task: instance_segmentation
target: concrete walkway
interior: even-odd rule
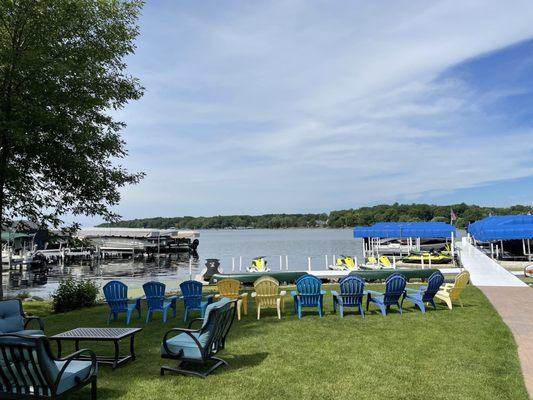
[[[533,289],[526,287],[511,287],[481,286],[479,287],[496,309],[506,324],[508,325],[512,332],[518,347],[518,353],[526,386],[531,398],[533,398],[533,293]]]
[[[527,285],[518,278],[501,266],[495,261],[465,240],[457,246],[460,248],[460,257],[463,265],[470,273],[470,281],[476,286],[520,287],[527,287]]]

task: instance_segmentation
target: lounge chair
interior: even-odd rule
[[[52,355],[48,339],[43,335],[25,335],[9,333],[0,335],[0,399],[58,399],[91,384],[91,400],[97,400],[97,362],[95,354],[91,351],[86,349],[80,350],[64,358],[56,358]],[[86,356],[91,360],[78,360],[79,356]]]
[[[180,361],[178,368],[173,368],[166,366],[161,367],[160,374],[164,375],[165,371],[175,372],[180,374],[197,376],[205,378],[216,369],[223,365],[227,365],[227,362],[216,356],[220,350],[224,349],[225,345],[226,337],[232,325],[238,300],[231,300],[228,298],[224,298],[209,305],[206,310],[205,318],[198,318],[191,321],[188,328],[175,328],[170,330],[164,335],[161,350],[161,357],[167,359],[172,359]],[[205,365],[214,362],[205,372],[184,368],[189,364]],[[198,329],[191,329],[192,324],[197,321],[201,321],[203,325]],[[180,333],[172,337],[169,336],[175,333]]]
[[[264,276],[254,281],[254,287],[255,291],[251,295],[255,300],[257,312],[257,318],[259,321],[261,309],[275,308],[277,311],[278,319],[281,319],[281,313],[284,308],[284,296],[286,295],[286,291],[279,291],[279,283],[275,278],[268,276]]]
[[[219,292],[215,297],[217,300],[224,297],[237,300],[237,317],[239,321],[241,318],[241,308],[245,315],[249,314],[248,313],[248,292],[241,293],[241,284],[239,280],[233,279],[223,279],[217,282],[217,288]]]
[[[122,313],[126,313],[126,322],[129,326],[133,312],[136,311],[140,320],[141,316],[141,297],[133,299],[134,303],[130,303],[128,297],[128,286],[119,281],[114,280],[105,284],[103,288],[103,293],[110,310],[108,317],[107,324],[109,325],[111,318],[116,321],[118,318],[118,314]]]
[[[27,315],[23,310],[21,299],[11,299],[0,301],[0,333],[13,333],[25,335],[44,335],[44,322],[38,317]],[[39,328],[38,330],[26,329],[31,321],[37,321]]]
[[[470,276],[469,272],[465,270],[457,275],[453,284],[446,284],[440,287],[440,290],[436,293],[435,297],[440,300],[444,301],[450,310],[453,308],[453,302],[458,301],[462,308],[463,306],[461,299],[461,295],[464,290],[469,282]]]
[[[305,275],[296,280],[296,291],[291,291],[294,301],[295,312],[297,313],[299,319],[301,319],[302,312],[302,308],[307,307],[316,307],[318,311],[319,316],[323,317],[323,297],[327,292],[321,289],[321,281],[316,276],[310,275]]]
[[[162,312],[163,316],[163,322],[166,323],[169,308],[172,308],[173,312],[173,317],[176,317],[177,311],[177,296],[172,296],[167,299],[165,297],[166,285],[160,282],[152,281],[143,284],[143,289],[145,293],[148,308],[146,322],[147,323],[151,320],[154,312]]]
[[[368,312],[370,302],[377,305],[380,309],[381,313],[385,316],[391,305],[397,305],[399,309],[400,314],[402,314],[402,307],[400,303],[400,299],[404,292],[406,284],[406,278],[402,275],[398,273],[394,273],[387,278],[385,283],[386,285],[385,293],[368,290],[367,293],[367,303],[366,308]]]
[[[342,319],[344,315],[344,307],[357,307],[362,317],[364,317],[363,300],[365,283],[363,279],[357,276],[349,275],[342,279],[339,284],[340,288],[340,294],[336,291],[332,291],[333,299],[333,311],[335,314],[337,307],[339,308],[340,316]]]
[[[180,296],[184,303],[184,321],[187,321],[189,313],[192,311],[199,311],[202,319],[204,317],[207,306],[213,302],[214,295],[210,295],[203,299],[202,292],[203,286],[201,282],[193,280],[189,280],[181,283],[180,286],[182,296]]]
[[[425,303],[430,303],[436,310],[436,305],[434,301],[434,298],[437,292],[444,281],[444,277],[440,271],[435,271],[428,279],[427,285],[421,286],[417,289],[406,288],[401,304],[403,308],[403,304],[404,300],[408,300],[418,306],[423,313],[425,313]]]

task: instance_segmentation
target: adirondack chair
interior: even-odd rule
[[[40,335],[44,334],[44,323],[39,317],[29,316],[23,311],[22,303],[20,299],[12,299],[0,301],[0,333],[14,333],[26,335]],[[31,321],[36,321],[39,326],[39,330],[26,329]]]
[[[344,307],[357,307],[362,317],[364,318],[363,301],[365,283],[363,279],[357,276],[347,276],[341,280],[339,284],[340,288],[340,294],[336,291],[332,291],[333,299],[333,311],[336,312],[337,307],[339,307],[340,317],[343,318],[344,314]]]
[[[377,305],[380,309],[383,316],[385,316],[391,305],[397,305],[401,315],[402,313],[402,307],[400,303],[400,299],[404,292],[406,284],[406,277],[395,272],[386,279],[386,286],[385,293],[381,293],[376,291],[367,290],[367,301],[366,308],[368,312],[370,302]]]
[[[140,320],[141,316],[141,297],[133,299],[134,303],[129,303],[128,296],[128,286],[119,281],[114,280],[105,284],[103,288],[103,293],[110,310],[108,316],[107,324],[109,325],[111,318],[116,321],[119,313],[126,313],[126,322],[129,326],[133,312],[136,311]]]
[[[296,291],[291,291],[294,301],[295,312],[297,313],[299,319],[301,320],[302,308],[307,307],[317,307],[318,313],[321,318],[323,315],[323,297],[327,292],[321,289],[321,281],[316,276],[310,275],[305,275],[296,280]]]
[[[436,293],[435,297],[440,300],[444,301],[450,310],[453,308],[453,302],[458,301],[462,308],[463,306],[460,296],[469,282],[470,276],[469,272],[465,270],[457,275],[453,284],[446,284],[440,287],[440,290]]]
[[[403,309],[403,304],[404,300],[408,300],[418,306],[423,313],[425,313],[425,303],[429,303],[433,305],[434,309],[436,309],[436,305],[434,301],[434,298],[437,292],[444,281],[444,277],[440,271],[435,271],[428,279],[427,285],[421,286],[417,289],[406,288],[402,300],[401,304]]]
[[[52,355],[48,339],[43,335],[25,335],[13,333],[0,334],[0,399],[59,399],[89,384],[91,385],[91,400],[97,400],[97,362],[95,354],[91,351],[86,349],[80,350],[64,358],[56,358]],[[89,360],[79,360],[80,355],[89,358]]]
[[[217,288],[220,293],[214,296],[218,299],[224,297],[237,300],[237,317],[239,321],[241,318],[241,308],[245,315],[249,314],[248,313],[248,293],[240,293],[241,285],[240,281],[233,279],[222,279],[217,284]]]
[[[199,311],[202,318],[204,317],[205,311],[208,305],[212,303],[214,295],[210,295],[203,299],[202,295],[202,291],[203,287],[202,283],[194,280],[189,280],[181,283],[180,286],[182,296],[180,296],[184,303],[184,321],[187,321],[189,312],[194,311]]]
[[[172,296],[165,300],[165,295],[166,285],[160,282],[151,281],[143,284],[143,290],[144,290],[148,308],[146,322],[147,323],[151,320],[154,312],[162,312],[163,316],[163,322],[166,323],[169,308],[172,308],[173,312],[173,317],[176,317],[177,309],[177,296]]]
[[[226,337],[233,323],[237,307],[237,299],[224,298],[209,305],[206,310],[205,318],[197,318],[191,321],[188,328],[175,328],[170,330],[164,335],[161,350],[161,358],[172,359],[180,361],[177,369],[166,366],[161,367],[160,374],[164,375],[165,371],[175,372],[180,374],[197,376],[205,378],[216,369],[223,365],[227,365],[226,361],[216,356],[225,346]],[[185,368],[188,363],[207,365],[215,362],[204,372]],[[200,329],[190,329],[195,321],[202,321]],[[179,333],[177,336],[169,337],[173,333]]]
[[[255,291],[251,295],[255,300],[257,311],[257,318],[259,321],[261,309],[276,308],[277,310],[278,319],[281,319],[281,313],[284,308],[284,296],[286,295],[286,291],[279,291],[279,283],[275,278],[268,276],[264,276],[254,281],[254,287]]]

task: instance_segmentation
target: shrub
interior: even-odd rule
[[[79,309],[86,307],[90,307],[96,304],[97,297],[99,293],[99,288],[97,284],[90,280],[76,280],[70,277],[61,281],[57,290],[52,295],[53,300],[52,305],[54,312],[64,312]]]

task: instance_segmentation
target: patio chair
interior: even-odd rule
[[[25,335],[9,333],[0,335],[0,399],[58,399],[91,384],[91,400],[97,400],[97,362],[95,354],[91,351],[86,349],[80,350],[64,358],[56,358],[52,355],[48,339],[43,335]],[[80,355],[89,358],[89,360],[79,360]]]
[[[278,319],[281,319],[281,313],[284,308],[284,296],[286,295],[286,291],[279,291],[279,281],[272,277],[268,276],[264,276],[254,281],[254,287],[255,291],[251,295],[255,300],[257,311],[257,318],[259,321],[261,309],[266,309],[273,308],[277,309],[277,313]]]
[[[238,300],[234,299],[224,298],[209,305],[206,310],[205,318],[197,318],[192,320],[188,328],[173,328],[164,335],[161,350],[161,357],[167,359],[174,359],[180,362],[177,369],[166,366],[161,367],[160,374],[164,375],[165,371],[205,378],[220,366],[227,365],[226,361],[216,356],[225,347],[226,337],[232,325],[235,316]],[[199,366],[212,365],[204,372],[195,369],[185,368],[190,364],[195,364]],[[200,329],[191,329],[192,324],[197,321],[202,321]],[[173,333],[179,334],[170,338]]]
[[[130,303],[128,297],[128,287],[122,282],[114,280],[107,283],[103,286],[103,291],[105,299],[110,309],[108,316],[107,324],[109,325],[111,318],[115,321],[117,320],[120,313],[126,313],[126,322],[129,326],[133,312],[136,311],[140,320],[141,316],[141,297],[133,299],[134,303]]]
[[[224,297],[237,300],[237,317],[239,321],[241,318],[241,308],[245,315],[249,314],[248,313],[248,292],[241,293],[241,284],[239,280],[233,279],[223,279],[217,282],[217,288],[219,292],[215,297],[215,298],[219,299]]]
[[[361,316],[364,318],[363,301],[365,282],[361,277],[351,275],[344,278],[339,282],[340,290],[340,294],[336,291],[332,291],[333,299],[333,312],[335,313],[338,306],[339,309],[340,317],[343,318],[344,314],[344,307],[357,307]]]
[[[437,292],[444,281],[444,276],[440,271],[436,271],[428,278],[427,285],[421,286],[417,289],[406,288],[401,303],[403,309],[403,300],[407,300],[417,305],[424,314],[425,312],[425,303],[431,303],[434,309],[437,308],[435,303],[434,298]]]
[[[201,282],[193,280],[189,280],[181,283],[180,286],[182,296],[180,296],[184,303],[184,321],[187,321],[189,312],[194,311],[199,311],[202,319],[204,317],[207,306],[213,302],[214,295],[210,295],[205,298],[205,301],[202,296],[202,292],[203,286]]]
[[[391,305],[397,305],[399,309],[400,314],[402,314],[402,307],[400,303],[400,298],[404,293],[406,282],[406,278],[402,275],[398,273],[394,273],[387,278],[385,284],[386,284],[385,293],[381,293],[376,291],[367,290],[367,299],[366,308],[368,312],[370,302],[372,302],[378,306],[383,316],[385,316],[390,308]]]
[[[166,285],[162,282],[151,281],[144,284],[143,286],[148,308],[147,313],[146,324],[150,321],[154,312],[162,312],[163,316],[163,322],[166,323],[169,308],[172,308],[173,312],[173,317],[176,317],[177,311],[177,296],[172,296],[166,299],[165,296]]]
[[[327,292],[321,289],[321,281],[316,276],[310,275],[305,275],[296,280],[296,291],[291,291],[294,301],[295,312],[297,313],[299,319],[301,319],[302,312],[302,308],[307,307],[317,307],[318,313],[321,318],[323,315],[323,297]]]
[[[0,333],[13,333],[27,335],[40,335],[44,334],[44,323],[39,317],[27,315],[23,310],[21,299],[12,299],[0,301]],[[39,330],[26,329],[31,321],[36,321],[39,327]]]
[[[453,284],[446,284],[440,287],[440,290],[436,293],[435,297],[440,300],[444,301],[450,310],[453,308],[453,302],[458,301],[462,308],[463,306],[461,299],[461,295],[465,288],[466,288],[470,278],[469,272],[465,270],[457,275]]]

